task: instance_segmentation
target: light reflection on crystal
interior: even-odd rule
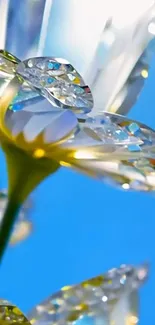
[[[79,124],[77,122],[77,118],[71,110],[63,110],[53,106],[50,111],[36,111],[32,109],[28,110],[32,103],[41,102],[41,97],[32,92],[32,98],[27,96],[31,92],[30,87],[33,87],[31,79],[31,86],[26,88],[26,83],[24,82],[21,90],[10,107],[5,117],[6,124],[15,138],[15,141],[25,141],[32,143],[31,150],[34,157],[39,158],[45,156],[57,160],[61,165],[76,168],[90,175],[105,181],[113,181],[115,185],[119,185],[126,190],[130,189],[150,191],[155,189],[155,178],[154,163],[151,162],[155,157],[155,132],[148,127],[137,122],[129,120],[119,115],[107,113],[95,116],[77,113]],[[17,67],[22,69],[24,63],[26,66],[26,73],[23,69],[24,79],[36,77],[37,86],[35,86],[36,90],[41,88],[44,92],[44,88],[40,83],[40,76],[49,71],[63,73],[67,70],[67,78],[69,78],[73,68],[71,65],[63,64],[55,60],[47,58],[34,58],[21,63]],[[49,145],[58,145],[62,143],[55,154],[50,149]],[[48,75],[46,81],[51,84],[56,78]],[[82,79],[79,79],[80,84],[80,88],[85,87]],[[72,86],[76,87],[77,85],[74,79]],[[35,142],[37,139],[41,139],[41,143]],[[75,79],[77,79],[77,73],[75,70]],[[23,104],[24,109],[20,110]],[[47,91],[48,85],[45,86]]]
[[[155,36],[155,21],[153,21],[149,23],[148,28],[149,33],[150,33]]]
[[[149,68],[152,60],[151,60],[153,56],[153,50],[150,56],[150,49],[149,45],[147,49],[146,49],[133,68],[131,72],[120,89],[115,96],[113,100],[105,110],[111,112],[126,115],[129,111],[135,104],[138,99],[141,92],[145,84],[145,79],[147,79],[149,75]]]
[[[11,79],[14,77],[16,69],[16,65],[21,61],[10,53],[4,50],[0,50],[0,94],[2,94],[4,89],[5,89]],[[43,96],[42,98],[38,93],[39,92],[34,91],[29,87],[28,87],[27,83],[24,83],[21,88],[21,89],[17,95],[14,99],[12,103],[9,107],[12,111],[20,110],[26,107],[39,102],[43,100]]]
[[[82,74],[82,77],[87,80],[88,85],[92,91],[95,104],[93,108],[93,114],[97,113],[104,110],[116,113],[125,114],[132,108],[135,103],[147,77],[152,56],[154,52],[152,48],[152,42],[154,42],[154,24],[155,20],[154,9],[154,2],[143,11],[135,16],[135,22],[133,19],[133,24],[126,26],[127,30],[124,32],[124,24],[126,25],[126,21],[120,24],[121,18],[119,14],[117,18],[113,15],[107,18],[101,37],[98,41],[97,53],[95,54],[87,76],[87,72]],[[44,75],[42,81],[42,86],[46,85],[48,89],[49,85],[55,88],[55,96],[53,98],[49,92],[45,91],[47,98],[60,106],[60,101],[56,99],[60,94],[60,90],[55,87],[53,83],[56,78],[62,78],[62,72],[59,64],[67,65],[66,60],[62,58],[58,64],[58,70],[53,69],[54,65],[52,61],[46,66],[44,61],[39,61],[36,66],[39,69],[44,72],[46,67],[50,70],[50,75],[47,79]],[[41,23],[44,9],[44,1],[42,0],[40,4],[35,3],[33,9],[29,8],[31,19],[34,8],[39,11],[39,18]],[[88,111],[90,102],[80,99],[80,101],[76,101],[76,105],[83,110]],[[68,96],[67,100],[63,98],[61,104],[64,105],[74,106],[75,102],[75,97],[73,102],[73,96]],[[33,63],[36,58],[27,60],[29,72],[36,72]],[[74,74],[68,73],[69,82],[74,82]],[[37,21],[34,26],[39,37],[40,28]],[[64,96],[69,90],[73,94],[73,87],[66,88]],[[14,18],[19,15],[14,12],[13,19],[16,26],[17,20]],[[37,79],[31,75],[32,83]],[[21,5],[23,14],[25,5]],[[11,44],[13,39],[8,34]],[[32,20],[28,25],[32,26]],[[34,34],[30,38],[34,39]],[[81,91],[78,87],[76,91]],[[19,31],[21,34],[21,25]],[[15,33],[14,30],[9,33]],[[103,89],[103,94],[100,90]],[[80,66],[78,61],[78,67]],[[74,84],[74,89],[76,88]]]
[[[155,165],[154,161],[155,155],[155,131],[137,122],[126,119],[122,116],[106,113],[93,118],[87,117],[79,120],[79,129],[63,146],[66,150],[66,155],[61,160],[61,164],[64,166],[72,167],[97,178],[126,190],[130,189],[135,190],[150,191],[155,189]]]
[[[4,50],[0,50],[0,78],[3,77],[3,78],[6,77],[8,78],[13,77],[14,73],[15,73],[16,65],[17,64],[21,61],[10,53]]]
[[[88,116],[80,117],[79,122],[79,128],[72,138],[69,139],[66,145],[70,147],[86,147],[95,145],[102,146],[103,144],[108,145],[124,145],[127,149],[131,146],[137,146],[137,151],[139,151],[138,146],[151,145],[155,142],[155,132],[150,128],[144,125],[125,118],[122,116],[108,113],[104,113],[104,114],[93,117],[93,118]]]
[[[132,317],[138,320],[138,292],[139,286],[145,281],[148,271],[147,265],[143,265],[135,268],[131,266],[122,265],[120,268],[113,269],[102,275],[83,282],[78,285],[62,288],[62,290],[50,297],[45,301],[38,305],[29,313],[28,317],[32,324],[38,325],[45,324],[86,324],[100,324],[111,325],[113,320],[117,324],[125,324],[125,319]],[[117,323],[119,319],[121,323]],[[125,281],[122,281],[123,277]],[[143,277],[141,276],[143,272]],[[124,311],[122,315],[122,310]]]
[[[84,82],[82,78],[74,68],[71,64],[64,64],[59,62],[59,59],[49,58],[32,58],[22,62],[18,64],[16,71],[21,76],[29,83],[31,87],[35,87],[39,91],[41,95],[45,97],[53,104],[59,107],[73,109],[78,112],[84,112],[86,113],[92,110],[93,104],[93,100],[90,89]]]
[[[55,111],[35,112],[28,111],[24,110],[14,112],[9,109],[5,117],[6,124],[14,136],[20,136],[21,132],[26,141],[30,143],[34,140],[41,134],[43,143],[47,145],[61,141],[66,137],[70,137],[72,133],[76,128],[78,123],[75,115],[69,110],[62,110],[56,109]],[[42,146],[42,143],[39,144]]]
[[[10,244],[13,245],[25,239],[31,234],[32,230],[32,223],[30,219],[29,218],[29,214],[31,207],[31,200],[28,200],[23,206],[20,212],[19,213],[18,218],[14,226],[10,240]],[[2,219],[4,214],[4,210],[5,210],[8,198],[6,190],[1,190],[0,193],[0,223]]]
[[[25,109],[25,108],[40,102],[43,101],[43,97],[39,96],[39,94],[35,91],[33,91],[29,88],[25,86],[25,87],[23,86],[21,90],[14,99],[9,107],[10,110],[17,111]]]

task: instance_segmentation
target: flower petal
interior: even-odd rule
[[[61,63],[61,59],[57,59],[48,57],[42,57],[38,58],[36,57],[24,61],[18,64],[16,71],[21,77],[29,83],[31,87],[35,87],[39,92],[39,93],[45,97],[53,104],[59,107],[64,108],[69,108],[74,110],[77,112],[83,112],[87,113],[92,110],[93,104],[93,98],[91,92],[89,88],[84,82],[80,75],[71,64],[67,63]]]
[[[105,181],[110,179],[116,184],[121,185],[121,187],[125,189],[145,190],[155,190],[155,131],[146,126],[135,121],[129,120],[122,116],[106,113],[105,114],[92,118],[81,119],[79,125],[79,133],[78,131],[65,143],[61,146],[66,150],[64,154],[61,158],[61,164],[78,169],[89,175]]]
[[[52,144],[64,140],[76,129],[78,122],[76,117],[72,111],[66,110],[67,111],[62,110],[58,110],[49,112],[35,113],[28,111],[20,111],[14,112],[8,111],[6,115],[6,120],[7,126],[10,130],[13,137],[17,137],[21,132],[23,135],[27,146],[29,142],[35,142],[36,138],[42,133],[42,140],[43,144]],[[16,143],[18,144],[18,140]]]

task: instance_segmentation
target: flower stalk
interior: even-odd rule
[[[59,168],[59,164],[57,162],[43,158],[36,160],[32,157],[26,153],[10,144],[3,144],[2,147],[6,157],[6,161],[8,170],[8,202],[0,228],[0,260],[1,262],[6,247],[8,243],[12,229],[20,208],[28,196],[41,181],[42,181],[48,176],[53,173]]]

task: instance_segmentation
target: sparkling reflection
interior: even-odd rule
[[[16,72],[21,76],[29,83],[31,87],[35,87],[39,92],[43,96],[47,98],[51,103],[58,107],[74,109],[75,111],[88,113],[92,109],[93,105],[93,100],[91,92],[88,86],[84,82],[82,78],[72,65],[68,63],[61,63],[61,59],[47,58],[32,58],[22,62],[17,65]]]
[[[150,191],[155,189],[155,131],[135,121],[129,120],[121,116],[108,113],[91,118],[80,119],[79,129],[63,146],[68,153],[61,160],[61,164],[67,167],[66,163],[68,163],[68,167],[72,167],[97,178],[126,190],[130,189],[135,190]]]
[[[21,311],[19,308],[12,304],[8,301],[3,299],[0,299],[0,323],[3,324],[8,325],[12,325],[15,323],[17,324],[30,325],[30,323],[23,313]]]
[[[76,286],[64,287],[57,293],[35,307],[28,315],[28,317],[32,324],[40,325],[44,323],[45,325],[50,324],[103,324],[107,325],[112,324],[128,324],[127,321],[133,321],[138,320],[139,315],[138,310],[139,300],[138,291],[139,287],[143,284],[147,277],[148,269],[146,265],[143,265],[135,268],[127,265],[122,265],[121,267],[110,270],[107,273],[85,281]],[[138,277],[142,270],[143,272],[143,278]],[[126,279],[122,282],[122,278]]]

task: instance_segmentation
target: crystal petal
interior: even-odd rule
[[[16,65],[21,61],[10,53],[4,50],[0,50],[0,94],[3,93],[3,89],[7,86],[10,80],[14,77],[16,69]],[[37,103],[44,99],[40,96],[39,95],[37,91],[31,91],[33,90],[29,87],[28,87],[27,83],[24,83],[21,87],[21,89],[17,95],[12,102],[12,103],[9,108],[15,111],[20,110],[26,107],[35,103]]]
[[[86,113],[92,110],[93,104],[93,100],[90,89],[84,82],[82,78],[72,65],[68,63],[61,63],[61,59],[57,59],[45,57],[39,58],[33,58],[24,61],[18,64],[17,67],[16,72],[28,82],[31,87],[35,87],[39,92],[42,95],[47,98],[50,102],[56,106],[64,108],[69,108],[74,110],[78,112],[84,112]]]
[[[78,123],[77,119],[75,115],[72,111],[68,110],[64,110],[56,109],[58,110],[36,112],[36,113],[30,110],[23,110],[14,112],[9,109],[5,117],[6,124],[12,133],[12,135],[17,136],[22,133],[27,142],[32,142],[42,133],[42,139],[44,143],[49,144],[64,140],[62,139],[71,135],[76,129]]]
[[[146,2],[146,7],[142,9],[141,4],[137,2],[137,9],[135,10],[133,2],[126,4],[130,11],[135,13],[133,21],[130,14],[128,19],[126,8],[122,9],[123,14],[121,16],[118,8],[110,13],[109,20],[105,21],[105,25],[101,33],[95,53],[93,54],[91,63],[85,60],[85,65],[88,67],[83,72],[84,79],[88,82],[92,92],[94,100],[93,114],[100,112],[106,111],[126,115],[130,109],[134,106],[145,83],[145,81],[149,76],[149,70],[153,56],[154,58],[154,47],[155,43],[154,36],[155,35],[153,27],[155,22],[155,13],[154,15],[155,3],[150,1],[150,3]],[[121,25],[121,20],[123,21]]]
[[[17,95],[14,99],[9,107],[9,109],[14,110],[12,111],[17,111],[22,110],[30,106],[37,104],[42,101],[43,101],[43,97],[39,95],[36,91],[32,91],[30,88],[25,85],[23,85]]]
[[[113,182],[125,189],[131,189],[148,191],[155,189],[155,170],[154,166],[155,156],[155,132],[147,126],[115,114],[105,113],[106,114],[93,117],[80,118],[79,123],[79,128],[77,131],[63,146],[69,152],[62,160],[62,166],[66,163],[73,167],[98,178],[107,182]]]

